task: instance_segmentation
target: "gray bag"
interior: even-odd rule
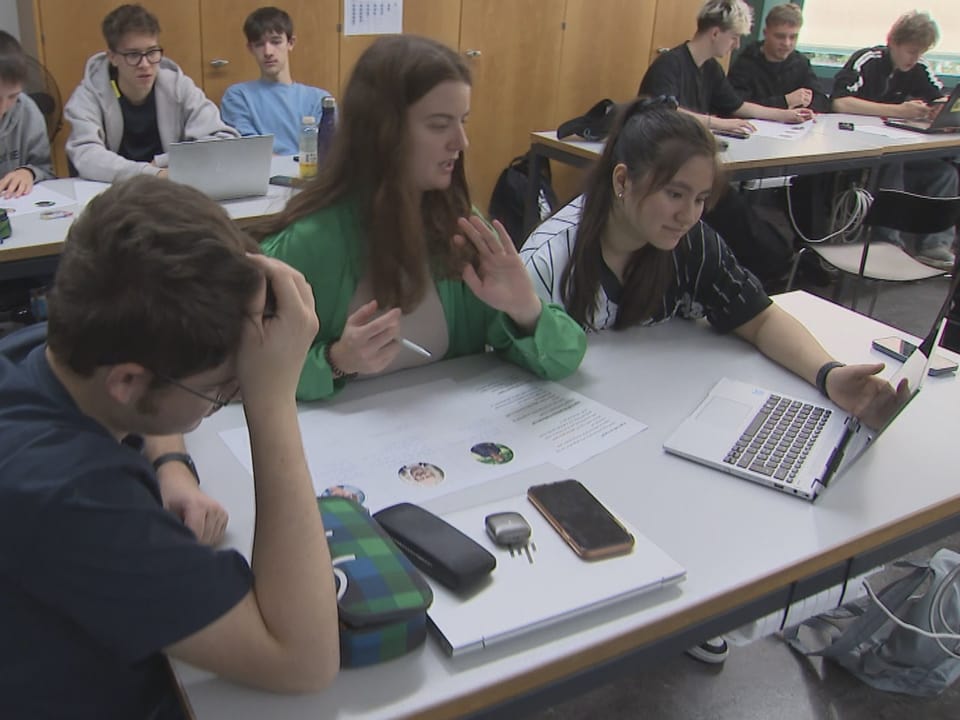
[[[784,639],[797,651],[807,656],[820,656],[838,663],[870,686],[882,690],[926,697],[938,695],[960,676],[960,658],[952,656],[939,645],[937,641],[894,623],[868,595],[784,630]],[[960,554],[941,548],[926,565],[899,561],[896,566],[912,568],[908,574],[886,586],[877,595],[881,602],[903,621],[927,631],[939,633],[959,633],[960,626]],[[944,646],[956,655],[960,647],[956,640],[940,639]]]

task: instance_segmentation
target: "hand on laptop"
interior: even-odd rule
[[[875,430],[883,427],[906,401],[909,391],[904,380],[896,390],[884,379],[876,376],[886,366],[882,363],[843,366],[831,371],[827,377],[826,387],[829,398],[842,409],[856,416],[868,427]]]

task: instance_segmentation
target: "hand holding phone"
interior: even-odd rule
[[[530,501],[579,557],[590,560],[603,558],[629,553],[634,545],[634,538],[612,514],[579,481],[569,479],[556,482],[529,487],[527,494]]]

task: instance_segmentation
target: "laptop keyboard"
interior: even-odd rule
[[[787,483],[793,483],[799,470],[831,414],[830,409],[771,394],[763,407],[759,410],[747,428],[725,457],[724,462],[741,468],[745,468]]]

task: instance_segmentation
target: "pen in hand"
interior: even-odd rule
[[[403,346],[412,351],[426,358],[432,358],[432,353],[428,350],[417,344],[405,338],[399,338],[398,342]]]

